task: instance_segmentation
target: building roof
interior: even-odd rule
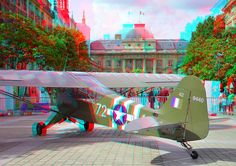
[[[126,49],[122,43],[124,43],[128,40],[99,40],[92,42],[90,46],[91,46],[91,50],[103,50],[103,51],[107,50],[111,50],[118,51]],[[188,43],[189,42],[185,40],[169,39],[160,39],[156,40],[156,50],[186,50]],[[137,41],[133,41],[134,43]],[[155,40],[154,41],[155,43]]]
[[[91,50],[111,50],[109,49],[119,50],[124,49],[122,45],[122,40],[97,40],[93,42],[92,42],[90,46]]]
[[[137,39],[135,40],[139,39],[140,41],[140,39],[144,40],[149,39],[154,39],[154,37],[152,33],[148,31],[145,27],[145,24],[134,24],[134,29],[131,29],[126,35],[125,39]]]
[[[171,39],[158,39],[160,40],[156,40],[156,49],[159,50],[185,50],[187,47],[188,43],[189,42],[185,40]]]

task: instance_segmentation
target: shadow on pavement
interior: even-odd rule
[[[215,163],[221,161],[226,162],[224,161],[232,162],[236,163],[236,149],[224,148],[202,148],[198,149],[194,149],[198,152],[199,156],[198,159],[193,160],[190,156],[186,156],[186,152],[184,151],[178,151],[180,152],[175,151],[171,152],[167,152],[166,154],[161,155],[157,157],[151,161],[151,164],[158,165],[162,164],[167,165],[202,165]]]
[[[199,158],[196,160],[192,160],[188,153],[175,142],[169,143],[168,144],[169,140],[160,139],[155,137],[142,136],[131,134],[126,133],[122,131],[115,130],[105,127],[96,127],[93,132],[86,133],[81,131],[77,128],[73,126],[66,127],[62,125],[58,126],[54,129],[49,129],[47,136],[43,137],[31,137],[31,128],[32,120],[25,119],[24,123],[19,121],[15,122],[11,127],[7,123],[8,131],[3,125],[0,129],[1,136],[0,141],[0,155],[4,153],[6,158],[18,156],[17,158],[22,157],[20,152],[29,154],[39,150],[43,150],[58,151],[63,150],[67,148],[86,145],[92,145],[100,142],[104,143],[114,142],[128,144],[133,146],[137,146],[159,150],[160,154],[149,163],[156,165],[199,165],[203,164],[214,163],[218,161],[227,161],[236,162],[236,149],[216,148],[204,148],[194,149],[199,153]],[[222,130],[236,128],[236,126],[224,124],[216,124],[212,123],[214,124],[210,124],[210,130]],[[15,129],[15,125],[19,125],[17,129]],[[86,147],[89,148],[94,148],[92,147]]]

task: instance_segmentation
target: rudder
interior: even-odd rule
[[[187,76],[182,79],[179,84],[176,88],[174,92],[172,92],[166,102],[161,108],[158,113],[159,114],[158,119],[164,126],[159,128],[159,133],[161,137],[163,137],[176,140],[180,142],[185,141],[190,141],[197,140],[205,138],[208,134],[209,128],[209,122],[207,109],[206,94],[205,89],[200,79],[194,76]]]

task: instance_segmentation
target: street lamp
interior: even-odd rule
[[[216,61],[215,66],[216,73],[215,76],[219,75],[219,71],[221,64],[221,60],[222,60],[224,55],[223,54],[222,52],[219,52],[214,56]]]

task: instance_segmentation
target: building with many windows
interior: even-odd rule
[[[50,9],[51,7],[51,5],[48,0],[1,0],[0,3],[0,10],[2,11],[16,13],[31,19],[32,20],[37,24],[42,26],[46,28],[52,28],[52,13]]]
[[[231,27],[234,27],[235,29],[236,25],[236,0],[229,0],[229,1],[225,7],[224,6],[223,10],[225,16],[224,18],[225,24],[225,28],[227,29]]]
[[[138,69],[144,72],[149,73],[177,73],[178,67],[182,60],[185,54],[188,42],[184,40],[160,39],[154,39],[153,34],[146,29],[144,24],[124,24],[121,33],[115,35],[115,40],[97,40],[91,43],[90,47],[91,57],[101,68],[100,69],[101,71],[110,72],[130,72],[134,71]]]
[[[217,14],[214,24],[214,34],[219,34],[223,31],[228,30],[226,31],[231,31],[231,32],[233,35],[234,38],[236,35],[235,31],[236,25],[236,0],[228,0],[228,1],[222,10],[224,12],[218,15]]]

